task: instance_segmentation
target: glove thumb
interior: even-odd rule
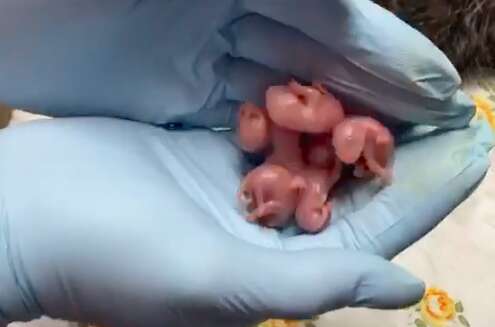
[[[247,293],[251,309],[262,318],[304,319],[343,307],[365,307],[381,309],[398,309],[415,303],[420,300],[424,293],[424,283],[396,265],[380,257],[356,251],[329,249],[291,252],[251,249],[243,259],[243,263],[237,270],[244,285],[243,291]]]

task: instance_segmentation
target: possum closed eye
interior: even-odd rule
[[[375,0],[375,2],[389,10],[417,29],[424,34],[443,51],[463,76],[474,73],[481,68],[495,68],[495,0]]]

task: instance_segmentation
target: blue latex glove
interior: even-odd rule
[[[120,117],[157,124],[180,120],[202,125],[232,125],[239,101],[250,100],[262,105],[264,91],[269,84],[286,82],[288,75],[309,81],[316,79],[322,81],[341,97],[350,100],[350,106],[359,109],[366,108],[401,121],[450,127],[465,126],[472,116],[472,105],[458,89],[460,78],[448,59],[428,40],[388,12],[367,0],[312,0],[302,3],[298,0],[275,1],[259,0],[172,1],[152,0],[0,0],[0,100],[18,108],[27,108],[53,116],[98,115]]]
[[[0,187],[2,198],[0,276],[0,316],[4,321],[33,318],[41,314],[74,320],[91,321],[110,326],[241,326],[269,317],[304,317],[345,306],[396,307],[416,301],[423,293],[422,283],[382,258],[390,258],[427,232],[470,192],[488,168],[487,154],[491,136],[485,125],[424,137],[422,130],[403,134],[404,142],[398,149],[395,184],[381,191],[371,184],[349,185],[336,199],[332,226],[316,236],[283,234],[244,222],[236,208],[235,191],[239,184],[241,159],[229,136],[202,131],[175,134],[143,124],[115,120],[78,118],[30,124],[0,133]],[[300,78],[322,80],[335,91],[359,104],[399,121],[451,127],[466,126],[472,115],[472,106],[458,90],[459,77],[442,54],[412,29],[367,1],[307,1],[301,9],[301,1],[188,1],[107,1],[3,0],[0,4],[0,98],[14,105],[53,115],[109,115],[159,124],[177,120],[204,125],[230,125],[237,102],[246,99],[262,101],[263,88],[292,74]]]
[[[455,131],[402,145],[397,152],[396,183],[381,191],[369,185],[351,186],[335,199],[333,222],[327,230],[315,236],[290,236],[246,222],[235,207],[235,193],[240,181],[239,167],[241,160],[236,146],[226,137],[203,131],[176,133],[138,123],[100,118],[68,118],[32,123],[0,132],[0,173],[2,204],[0,223],[0,314],[2,319],[30,319],[41,314],[73,320],[97,322],[105,326],[244,326],[267,317],[306,317],[345,306],[367,306],[377,308],[394,308],[414,302],[422,296],[423,283],[381,257],[389,258],[427,232],[471,191],[487,168],[485,141],[489,140],[486,125]]]

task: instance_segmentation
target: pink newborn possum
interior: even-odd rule
[[[266,93],[266,106],[271,120],[281,127],[304,133],[328,133],[335,126],[344,119],[344,112],[341,104],[336,98],[323,88],[322,84],[313,83],[313,86],[304,86],[293,80],[286,85],[270,86]]]
[[[299,227],[307,232],[316,233],[326,227],[330,219],[331,213],[331,206],[328,198],[328,194],[340,177],[342,169],[342,165],[333,152],[329,138],[325,135],[312,138],[309,144],[305,145],[301,145],[301,133],[287,130],[274,125],[272,129],[273,151],[268,157],[266,162],[286,167],[292,174],[298,178],[297,182],[299,194],[298,201],[295,212],[296,221]]]
[[[286,225],[294,212],[298,203],[299,191],[304,185],[304,181],[290,173],[289,170],[282,166],[265,163],[250,172],[244,180],[241,186],[239,196],[242,204],[246,207],[248,212],[247,220],[252,222],[256,221],[269,227],[280,227]]]
[[[249,103],[245,103],[240,107],[239,138],[242,150],[249,152],[260,152],[272,147],[264,164],[250,172],[246,177],[241,188],[241,201],[249,210],[248,220],[257,221],[270,227],[280,227],[285,225],[294,212],[298,226],[308,232],[318,232],[326,226],[330,218],[331,207],[328,201],[328,193],[340,176],[342,166],[333,153],[330,139],[324,135],[314,140],[323,140],[325,143],[302,148],[301,141],[302,132],[306,130],[305,126],[311,126],[305,118],[315,119],[314,115],[306,116],[294,121],[286,120],[281,123],[291,122],[292,128],[278,124],[283,115],[291,115],[291,111],[283,111],[276,109],[275,119],[272,119],[273,107],[268,107],[268,112]],[[316,99],[310,101],[288,94],[292,99],[299,102],[299,108],[293,101],[291,109],[297,112],[304,110],[318,111],[318,105],[325,106],[326,120],[322,120],[330,131],[338,122],[343,121],[343,112],[340,104],[335,107],[334,99],[320,90],[295,84],[297,92],[307,89],[312,89],[309,96]],[[271,98],[283,96],[280,89],[276,92],[267,92],[267,103],[275,103]],[[309,154],[311,160],[305,160],[305,154]],[[293,92],[291,86],[284,91]],[[301,124],[297,130],[297,123]]]
[[[333,143],[337,157],[346,164],[354,164],[355,168],[354,173],[355,177],[367,177],[368,173],[377,176],[386,184],[390,184],[392,179],[392,170],[394,146],[394,138],[388,129],[379,122],[371,117],[357,116],[346,117],[334,130]]]
[[[240,194],[241,202],[246,206],[249,213],[247,219],[252,222],[256,221],[269,227],[281,227],[286,225],[291,217],[295,213],[296,222],[300,228],[308,232],[315,233],[326,227],[330,219],[331,207],[328,197],[329,192],[340,177],[342,165],[335,155],[327,167],[321,167],[305,165],[300,159],[297,163],[292,154],[297,153],[298,149],[288,152],[286,157],[284,152],[294,145],[287,144],[284,148],[275,147],[272,155],[268,157],[266,162],[253,170],[246,176],[241,186]],[[274,134],[277,134],[277,127]]]
[[[302,145],[303,152],[303,156],[306,166],[298,174],[304,178],[305,186],[302,190],[299,204],[296,209],[296,219],[299,226],[303,229],[310,232],[318,232],[325,228],[329,222],[331,217],[331,203],[328,198],[330,191],[338,181],[342,173],[343,164],[336,156],[331,145],[331,138],[329,134],[320,134],[316,135],[307,135],[305,141]]]
[[[271,123],[268,118],[266,111],[258,107],[251,103],[248,102],[241,105],[239,115],[238,135],[241,148],[245,151],[251,153],[261,152],[269,146],[270,140],[270,127]]]
[[[319,84],[315,83],[311,86],[304,86],[293,80],[286,85],[270,86],[266,93],[266,110],[245,102],[240,109],[238,134],[241,148],[249,153],[262,153],[266,155],[265,163],[250,172],[245,178],[241,186],[240,195],[241,202],[246,206],[249,213],[247,219],[271,227],[281,227],[287,224],[293,214],[299,227],[308,232],[316,233],[326,227],[330,219],[331,213],[330,192],[341,176],[344,164],[353,165],[355,177],[378,176],[384,183],[390,183],[392,176],[391,169],[394,146],[393,137],[387,128],[373,118],[357,116],[345,117],[341,103]]]

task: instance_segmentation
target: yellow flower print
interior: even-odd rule
[[[472,97],[476,107],[476,116],[479,118],[485,118],[488,122],[491,127],[495,130],[495,117],[494,110],[495,104],[494,104],[490,101],[484,97],[480,95],[473,95]]]
[[[426,292],[420,304],[420,310],[422,318],[429,326],[436,327],[444,327],[449,322],[453,321],[456,317],[456,312],[454,300],[450,297],[448,293],[438,288],[433,287],[426,290]]]
[[[299,322],[297,321],[285,320],[281,320],[271,319],[273,320],[268,320],[257,326],[260,327],[299,327],[301,326]]]

